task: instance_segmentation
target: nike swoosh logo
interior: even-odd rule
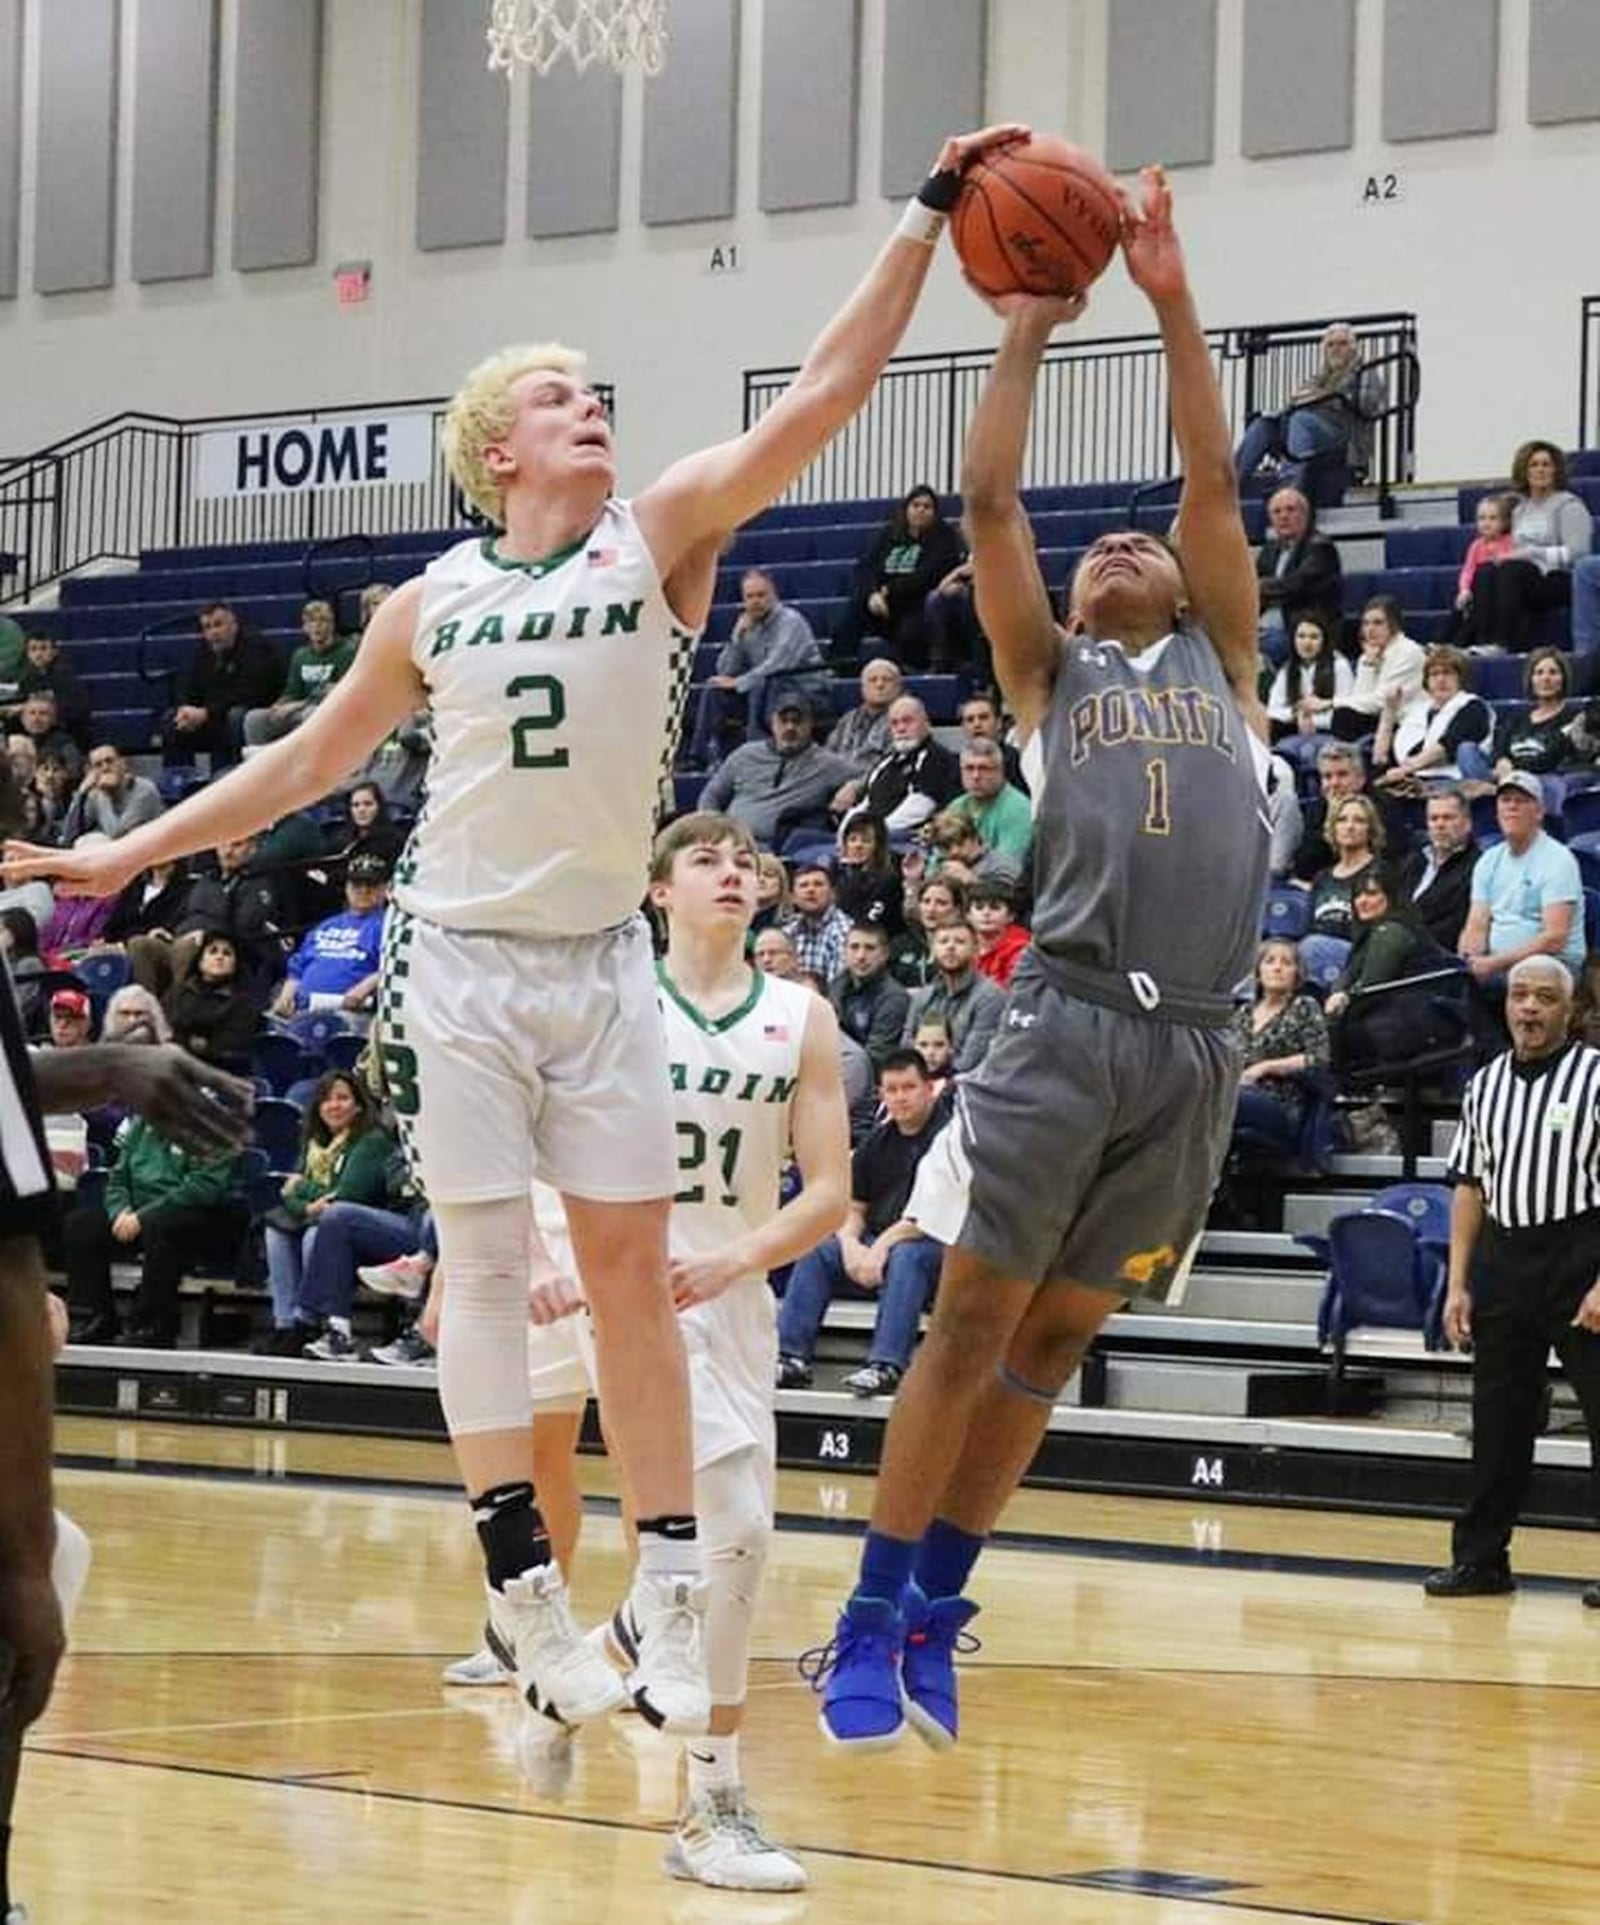
[[[715,1759],[713,1755],[697,1753],[691,1747],[688,1754],[690,1758],[697,1762],[708,1765],[714,1763]]]

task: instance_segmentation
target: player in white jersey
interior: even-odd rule
[[[689,1361],[697,1507],[708,1594],[706,1644],[713,1705],[709,1735],[685,1740],[688,1801],[666,1864],[672,1875],[726,1888],[789,1890],[806,1884],[803,1867],[764,1837],[748,1806],[739,1756],[751,1628],[772,1528],[774,1507],[776,1318],[767,1272],[813,1248],[842,1222],[848,1201],[849,1137],[835,1017],[828,1003],[801,985],[763,976],[744,961],[747,932],[756,907],[757,851],[746,830],[726,816],[703,813],[679,819],[658,837],[651,870],[651,899],[667,918],[670,946],[658,972],[658,1001],[668,1060],[680,1176],[669,1225],[673,1283]],[[594,1346],[582,1299],[567,1277],[579,1273],[558,1194],[541,1184],[535,1210],[549,1268],[532,1290],[535,1317],[528,1348],[539,1456],[551,1489],[572,1487],[561,1514],[575,1536],[578,1505],[571,1466],[585,1399],[595,1385]],[[636,1655],[639,1635],[625,1603],[611,1622],[613,1644],[626,1662]],[[780,1177],[792,1150],[803,1180],[799,1195],[780,1207]]]
[[[446,453],[466,496],[504,532],[451,551],[377,610],[350,671],[300,729],[159,819],[112,844],[62,851],[7,845],[10,878],[55,877],[68,892],[114,893],[141,869],[245,834],[327,795],[406,717],[426,705],[436,728],[427,803],[398,880],[381,993],[387,1079],[436,1217],[448,1290],[439,1351],[440,1397],[485,1554],[490,1617],[511,1649],[529,1702],[577,1722],[614,1709],[621,1687],[577,1633],[527,1472],[531,1393],[522,1365],[530,1177],[559,1187],[594,1317],[602,1411],[638,1511],[640,1554],[631,1602],[644,1632],[635,1695],[644,1714],[671,1729],[703,1729],[710,1708],[697,1627],[704,1604],[695,1534],[686,1362],[667,1282],[666,1220],[676,1176],[666,1074],[638,900],[664,753],[691,640],[709,613],[719,551],[732,531],[775,499],[861,406],[909,320],[965,166],[1027,130],[1009,125],[944,143],[935,171],[864,279],[816,341],[792,387],[744,434],[675,463],[630,503],[617,502],[610,427],[572,352],[551,345],[506,351],[473,371],[448,411]]]

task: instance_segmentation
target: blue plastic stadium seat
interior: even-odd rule
[[[1477,656],[1472,658],[1472,685],[1476,692],[1493,701],[1513,701],[1521,697],[1526,669],[1525,660],[1520,656]]]

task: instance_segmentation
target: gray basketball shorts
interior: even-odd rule
[[[1018,974],[997,1036],[979,1070],[960,1081],[954,1115],[921,1161],[907,1212],[930,1236],[976,1255],[1006,1277],[1028,1281],[1067,1280],[1127,1297],[1164,1301],[1179,1299],[1231,1137],[1241,1057],[1230,1032],[1128,1014],[1080,999],[1029,971]]]

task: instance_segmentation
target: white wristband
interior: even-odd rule
[[[913,198],[906,206],[895,231],[897,235],[931,248],[936,246],[947,223],[947,215],[929,207],[919,199]]]

